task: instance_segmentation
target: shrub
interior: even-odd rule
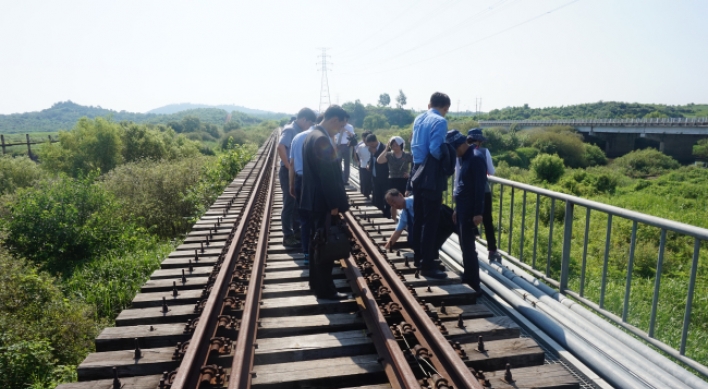
[[[547,128],[531,129],[526,132],[527,136],[525,142],[545,154],[557,154],[565,163],[569,167],[576,168],[585,167],[589,164],[585,158],[585,145],[582,140],[582,136],[574,132],[573,128],[565,127],[551,127]]]
[[[697,158],[699,158],[708,159],[708,138],[700,140],[699,140],[696,145],[693,146],[693,155]]]
[[[507,151],[493,157],[493,161],[496,166],[503,161],[507,163],[508,165],[513,167],[528,168],[528,161],[521,157],[520,155],[513,151]]]
[[[95,174],[79,179],[62,176],[55,179],[46,181],[35,187],[17,190],[16,201],[9,206],[10,218],[2,222],[8,233],[5,243],[11,252],[34,261],[50,269],[57,269],[72,261],[81,261],[108,251],[119,246],[127,246],[136,234],[131,224],[123,222],[120,205],[111,194],[98,185],[94,184]]]
[[[620,169],[627,175],[631,177],[646,177],[656,175],[666,170],[679,168],[680,164],[671,157],[666,155],[655,149],[645,149],[643,150],[633,151],[625,155],[614,160],[613,166]]]
[[[531,163],[531,170],[538,180],[545,181],[549,183],[556,183],[565,172],[565,167],[562,159],[558,155],[539,154]]]
[[[18,157],[2,156],[0,159],[0,195],[13,193],[19,188],[31,186],[44,176],[44,175],[36,163],[26,156]]]
[[[125,164],[113,170],[103,177],[103,185],[104,189],[114,195],[121,205],[122,218],[129,219],[134,218],[143,227],[163,237],[172,237],[179,233],[186,232],[189,226],[189,219],[196,215],[203,205],[190,201],[187,197],[188,192],[200,182],[205,166],[209,162],[205,156],[174,161],[143,161]]]
[[[225,150],[229,148],[229,141],[233,145],[242,145],[248,142],[248,137],[244,130],[234,130],[226,133],[222,136],[220,143],[221,148]]]
[[[601,166],[607,164],[607,159],[604,153],[601,148],[596,145],[590,144],[585,144],[585,153],[584,157],[587,162],[587,166]]]
[[[517,133],[504,128],[500,128],[495,128],[483,129],[483,133],[487,140],[484,144],[484,146],[494,152],[499,153],[506,151],[514,151],[520,146],[521,142],[517,135]]]
[[[57,280],[45,273],[39,272],[20,258],[13,257],[0,246],[0,387],[12,389],[17,388],[25,388],[28,383],[43,387],[53,387],[61,381],[67,369],[61,365],[77,365],[93,347],[93,339],[97,334],[97,327],[93,319],[94,313],[90,306],[75,299],[65,297],[57,285]]]

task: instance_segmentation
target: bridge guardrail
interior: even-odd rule
[[[671,356],[700,372],[704,377],[708,377],[708,368],[686,356],[686,345],[689,333],[698,272],[701,242],[708,242],[708,229],[677,222],[513,181],[490,176],[489,180],[492,185],[493,205],[496,209],[496,232],[497,244],[500,249],[506,244],[506,259],[559,290],[595,310],[603,316]],[[688,238],[693,240],[693,249],[683,316],[680,345],[678,350],[655,337],[662,275],[668,233],[676,234],[672,239]],[[632,303],[631,299],[638,231],[640,227],[657,228],[660,232],[648,332],[628,323],[629,310]],[[614,314],[607,307],[608,270],[613,238],[613,226],[618,224],[617,218],[631,223],[628,258],[621,317]],[[606,214],[605,240],[598,302],[586,297],[586,279],[591,212]],[[524,249],[528,250],[531,245],[526,234],[529,228],[526,224],[529,193],[536,195],[534,208],[532,256],[530,265],[524,259]],[[554,229],[556,214],[561,215],[557,205],[561,201],[564,205],[562,211],[562,231],[560,245],[560,265],[554,255]],[[580,254],[580,264],[578,286],[575,291],[571,286],[572,244]],[[582,244],[578,248],[578,240],[574,238],[573,220],[583,220],[577,216],[576,207],[583,207],[585,223]],[[547,206],[548,228],[542,232],[539,228],[541,208]],[[514,211],[521,205],[520,232],[515,236]],[[540,234],[548,234],[548,242],[540,242]],[[451,186],[445,200],[451,205]],[[545,258],[541,258],[541,245],[545,245]],[[521,191],[521,201],[515,200],[517,191]],[[510,209],[505,209],[505,198]],[[545,271],[541,268],[545,259]],[[509,192],[505,197],[505,187]],[[642,231],[642,235],[647,235],[646,231]]]
[[[480,126],[484,127],[497,126],[509,126],[515,124],[526,126],[546,126],[559,125],[582,126],[631,126],[631,127],[652,125],[653,126],[680,127],[708,126],[708,117],[702,117],[700,118],[663,118],[641,119],[585,119],[553,120],[497,120],[479,121]]]

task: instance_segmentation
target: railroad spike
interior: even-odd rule
[[[427,287],[426,291],[430,293],[431,292],[432,292],[430,285],[427,285]]]
[[[188,269],[190,274],[193,273],[194,269],[193,268],[193,264],[191,258],[189,261],[189,265]]]
[[[194,259],[195,263],[198,263],[199,256],[198,255],[198,251],[199,250],[195,249],[195,255]]]
[[[186,284],[187,280],[186,278],[185,271],[186,270],[182,269],[182,275],[181,280],[182,284]]]
[[[478,344],[476,350],[479,352],[486,352],[485,347],[483,339],[483,336],[480,335],[478,338]]]
[[[514,382],[512,374],[510,370],[511,365],[508,362],[506,365],[506,370],[503,379],[506,383],[510,384]]]
[[[137,360],[142,358],[142,354],[139,345],[139,340],[138,338],[134,338],[135,340],[135,344],[134,359]],[[115,382],[114,385],[115,387]]]
[[[162,302],[162,310],[163,314],[166,314],[169,310],[168,306],[166,302],[166,299],[163,295]]]
[[[204,253],[205,251],[204,246],[204,242],[202,242],[204,241],[200,242],[200,245],[201,253]]]
[[[119,380],[117,371],[117,367],[114,366],[112,369],[113,373],[113,379],[112,388],[115,389],[121,389],[122,385],[121,381]]]
[[[414,277],[417,279],[421,278],[420,277],[420,270],[416,270],[414,274]]]
[[[447,313],[446,307],[444,301],[441,301],[440,308],[440,313],[444,314],[448,314]]]
[[[463,319],[463,317],[461,313],[460,312],[458,319],[457,327],[460,328],[464,328],[465,326]]]

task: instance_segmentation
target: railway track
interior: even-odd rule
[[[486,388],[580,388],[578,378],[561,364],[549,364],[545,351],[533,338],[523,337],[521,327],[488,304],[477,300],[473,291],[452,271],[445,280],[427,279],[417,273],[410,258],[410,249],[400,242],[388,253],[381,247],[396,226],[358,193],[350,191],[351,210],[341,216],[351,234],[352,255],[334,267],[335,285],[351,297],[341,301],[316,299],[310,292],[307,281],[309,273],[299,252],[282,246],[279,217],[283,194],[278,189],[275,133],[196,225],[180,247],[168,256],[135,298],[132,306],[116,317],[116,327],[107,328],[96,338],[96,350],[78,367],[79,383],[59,385],[59,389],[234,388]]]

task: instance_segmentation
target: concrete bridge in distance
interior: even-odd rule
[[[639,148],[654,147],[680,161],[687,162],[695,160],[692,155],[692,147],[700,140],[708,137],[708,118],[656,118],[654,119],[587,119],[565,120],[529,120],[479,121],[481,128],[501,127],[514,128],[519,130],[537,127],[564,126],[570,126],[582,133],[586,141],[598,144],[604,147],[605,154],[611,158],[616,158]]]

